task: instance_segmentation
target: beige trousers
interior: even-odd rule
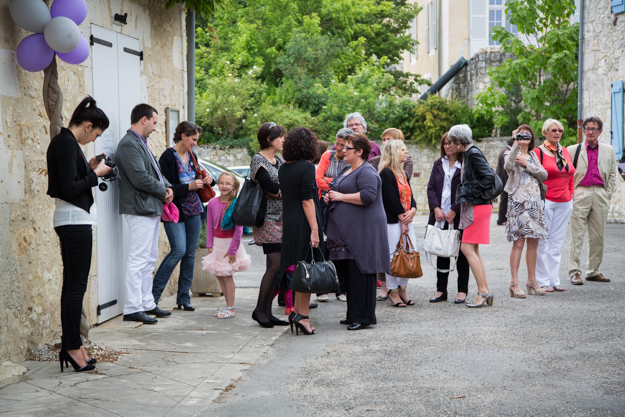
[[[569,278],[576,273],[581,273],[579,262],[584,236],[587,228],[588,232],[588,257],[586,267],[586,276],[591,277],[599,274],[599,268],[602,262],[604,243],[604,234],[609,208],[609,201],[607,193],[602,186],[591,186],[589,187],[579,186],[574,190],[573,209],[570,220],[571,236],[571,242],[569,262]]]

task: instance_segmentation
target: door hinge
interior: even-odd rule
[[[125,47],[123,49],[124,52],[140,57],[141,62],[143,59],[143,51],[138,51]]]
[[[97,38],[92,35],[90,37],[90,43],[92,46],[97,43],[98,44],[108,47],[113,47],[113,43],[102,39]]]

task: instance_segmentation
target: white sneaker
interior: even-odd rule
[[[329,296],[327,294],[317,295],[317,301],[324,302],[330,301],[329,300]]]
[[[341,294],[337,296],[337,299],[342,302],[346,302],[347,300],[346,296],[343,294]]]

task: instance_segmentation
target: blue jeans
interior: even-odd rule
[[[187,216],[184,222],[178,223],[165,222],[164,227],[171,247],[171,251],[163,260],[154,278],[152,292],[154,299],[157,303],[176,265],[181,261],[179,278],[178,282],[177,305],[190,304],[190,298],[189,293],[193,278],[195,259],[195,254],[201,227],[201,219],[199,214],[195,216]]]

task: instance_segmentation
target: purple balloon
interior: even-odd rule
[[[16,53],[17,60],[20,66],[24,69],[31,72],[38,72],[47,68],[54,58],[54,52],[47,44],[43,34],[37,33],[28,36],[22,40],[18,46]]]
[[[61,16],[69,18],[77,24],[75,25],[80,25],[86,18],[88,11],[86,0],[54,0],[50,9],[51,17],[53,18]]]
[[[89,44],[85,38],[82,34],[78,45],[73,51],[66,53],[57,53],[58,57],[66,63],[75,65],[83,62],[89,57],[90,49]]]

